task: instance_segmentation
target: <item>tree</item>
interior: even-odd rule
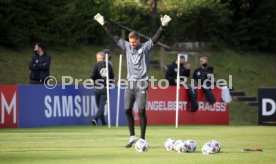
[[[152,35],[156,30],[157,26],[157,21],[158,13],[157,8],[158,0],[143,0],[143,1],[148,7],[150,11],[151,15],[151,31]]]

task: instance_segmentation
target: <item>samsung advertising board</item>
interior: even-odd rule
[[[95,100],[95,96],[94,89],[87,89],[80,85],[76,87],[75,85],[69,85],[64,89],[60,84],[53,89],[48,89],[43,86],[45,85],[18,85],[19,95],[19,102],[20,106],[19,115],[20,116],[19,123],[19,127],[49,126],[66,125],[91,125],[91,121],[94,117],[98,109]],[[110,102],[111,124],[115,126],[116,117],[112,117],[116,115],[116,105],[117,89],[115,89],[110,91]],[[123,116],[119,123],[122,124],[126,124],[126,121]],[[107,121],[107,110],[105,110],[105,116]],[[120,115],[124,115],[123,110],[121,110]],[[123,102],[121,102],[121,108],[123,108]]]

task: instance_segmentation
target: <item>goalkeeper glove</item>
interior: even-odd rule
[[[94,16],[94,20],[95,20],[100,24],[103,26],[104,24],[104,17],[99,13],[98,13]]]
[[[171,20],[170,16],[166,15],[165,15],[160,18],[162,26],[167,26],[168,24]]]

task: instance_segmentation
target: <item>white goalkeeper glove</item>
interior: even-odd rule
[[[162,26],[167,26],[168,24],[171,20],[170,16],[166,15],[165,15],[160,18]]]
[[[104,17],[99,13],[98,13],[94,16],[94,20],[95,20],[100,24],[103,26],[104,24]]]

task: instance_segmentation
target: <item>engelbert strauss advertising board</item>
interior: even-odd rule
[[[94,89],[87,89],[82,86],[68,85],[63,89],[61,85],[59,85],[53,89],[48,89],[43,86],[45,85],[0,85],[0,104],[1,108],[0,115],[0,128],[20,128],[44,126],[82,125],[91,125],[91,121],[95,115],[98,109],[97,109],[95,100]],[[198,94],[199,108],[197,112],[188,112],[189,106],[187,92],[184,88],[180,90],[179,115],[179,124],[218,124],[229,125],[229,106],[222,102],[221,95],[221,90],[216,88],[213,90],[217,101],[214,105],[210,105],[206,102],[201,90],[198,90]],[[176,87],[170,87],[166,89],[149,89],[148,94],[148,99],[146,108],[148,119],[148,124],[175,124],[175,107],[176,109],[175,95]],[[110,91],[110,103],[111,125],[116,125],[117,88],[115,88]],[[127,124],[124,112],[123,105],[124,89],[121,88],[119,118],[119,125],[125,125]],[[133,113],[135,117],[136,123],[139,122],[139,117],[138,110],[134,107]],[[107,109],[104,114],[107,118]]]

